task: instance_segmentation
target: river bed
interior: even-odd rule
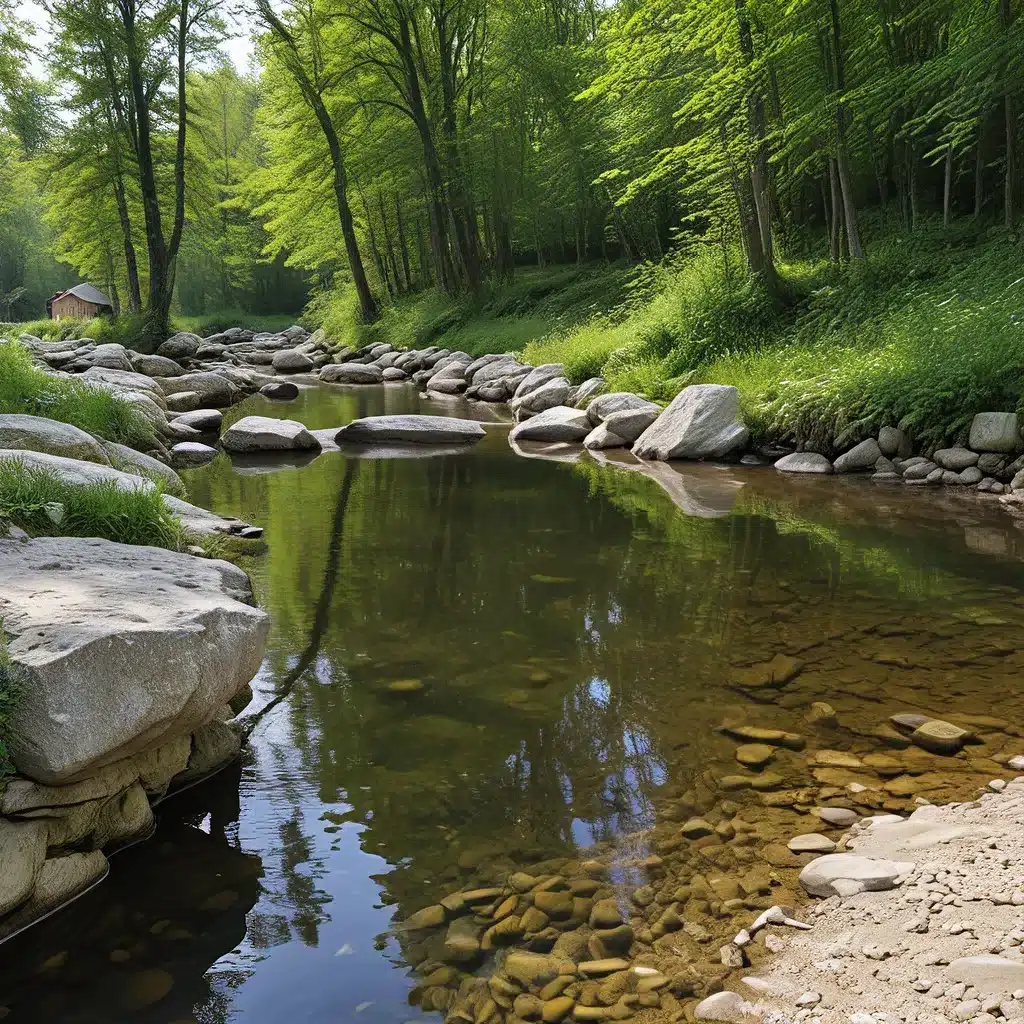
[[[243,562],[274,625],[250,714],[295,679],[290,695],[261,719],[240,767],[160,806],[157,835],[115,858],[108,882],[3,949],[0,1002],[10,1020],[67,1024],[199,1022],[400,1024],[440,1018],[408,1002],[424,951],[390,933],[391,925],[452,891],[542,863],[575,863],[594,845],[610,867],[608,883],[627,900],[661,854],[681,877],[695,862],[674,836],[682,819],[699,812],[713,821],[749,806],[764,850],[812,828],[809,807],[820,800],[894,812],[974,790],[1023,748],[1022,533],[993,503],[839,478],[786,480],[767,467],[661,465],[640,473],[628,458],[524,458],[511,451],[493,408],[426,403],[409,387],[307,390],[294,404],[250,399],[225,419],[254,413],[300,419],[312,430],[341,425],[357,416],[416,411],[477,415],[490,421],[481,444],[453,454],[393,452],[216,462],[186,474],[192,502],[264,526],[267,553]],[[887,716],[912,710],[972,724],[982,742],[951,759],[891,746]],[[721,780],[744,775],[722,723],[786,730],[806,737],[806,751],[776,747],[757,776],[778,775],[777,786],[723,788]],[[763,682],[757,673],[779,656],[800,664],[791,680]],[[773,853],[778,897],[793,890],[792,863]],[[829,702],[840,724],[808,725],[813,702]],[[814,794],[775,805],[765,794],[809,785]],[[731,853],[715,870],[749,874],[750,860]],[[727,933],[750,908],[709,914]],[[845,788],[851,781],[872,782],[851,805]],[[846,752],[857,764],[809,753]],[[700,953],[680,941],[679,958]]]

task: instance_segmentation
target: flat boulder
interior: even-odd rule
[[[556,377],[547,381],[521,397],[513,399],[511,407],[514,412],[520,413],[535,414],[551,408],[565,404],[572,387],[570,381],[564,377]]]
[[[513,397],[516,399],[524,397],[550,381],[565,376],[565,369],[563,364],[559,363],[543,364],[532,369],[519,384]]]
[[[575,442],[581,441],[590,433],[591,425],[586,412],[565,406],[558,406],[542,412],[519,424],[510,431],[509,438],[510,442],[526,441],[552,441]]]
[[[303,373],[311,371],[314,367],[313,361],[307,354],[294,350],[285,350],[276,353],[273,357],[272,364],[274,370],[280,373]]]
[[[89,434],[73,425],[42,417],[20,414],[0,414],[0,449],[17,449],[28,450],[105,465],[109,460],[100,442]]]
[[[629,444],[634,443],[657,418],[661,412],[661,408],[652,403],[646,408],[641,407],[626,409],[621,409],[605,417],[602,425],[613,433],[621,437]]]
[[[610,416],[618,412],[626,410],[648,410],[660,414],[661,408],[648,400],[630,392],[614,392],[597,396],[585,407],[591,423],[595,426],[603,422]],[[582,399],[578,397],[573,404],[579,405]]]
[[[218,454],[218,449],[199,442],[186,441],[174,445],[170,450],[171,456],[175,463],[181,467],[188,467],[204,465],[216,458]]]
[[[159,355],[137,354],[131,357],[131,367],[133,371],[152,378],[169,378],[183,375],[185,371],[181,365],[172,359]]]
[[[959,473],[971,467],[976,466],[980,457],[978,453],[962,447],[936,450],[932,458],[934,462],[943,469],[953,472]]]
[[[116,343],[99,344],[84,357],[90,366],[128,371],[132,371],[132,363],[124,346]]]
[[[899,862],[845,853],[821,856],[812,861],[801,870],[799,880],[804,889],[811,895],[827,898],[836,895],[846,897],[862,891],[882,891],[894,888],[899,877],[910,872],[914,866],[911,862]]]
[[[339,444],[352,443],[364,444],[368,443],[435,444],[472,443],[481,439],[485,434],[483,426],[477,421],[441,416],[415,415],[392,415],[369,417],[355,420],[338,430],[334,440]]]
[[[319,450],[322,445],[300,422],[259,416],[248,416],[236,422],[225,431],[221,439],[222,446],[227,452],[246,453],[266,451]]]
[[[251,587],[244,572],[231,564],[150,547],[121,545],[97,538],[39,538],[26,542],[0,541],[0,612],[9,640],[9,657],[27,679],[24,696],[13,717],[13,760],[20,774],[49,785],[74,782],[120,759],[197,730],[247,685],[260,667],[269,621],[267,614],[252,605]]]
[[[735,387],[715,384],[699,384],[685,388],[639,438],[633,448],[633,454],[639,458],[665,461],[671,459],[708,459],[721,458],[745,447],[749,440],[749,430],[739,420],[739,393]]]
[[[812,452],[797,452],[783,457],[774,463],[774,468],[783,473],[829,475],[833,472],[832,464],[825,456]]]
[[[319,372],[319,380],[326,383],[341,384],[380,384],[383,379],[383,371],[377,366],[370,364],[348,363],[327,364]]]
[[[175,418],[173,422],[187,426],[201,433],[212,434],[219,432],[223,419],[223,414],[220,410],[210,409],[203,409],[183,413]]]
[[[235,383],[222,374],[212,371],[187,374],[177,378],[158,378],[157,383],[170,402],[170,397],[183,392],[189,392],[197,395],[198,407],[205,408],[212,407],[216,408],[230,406],[240,399],[243,393]]]

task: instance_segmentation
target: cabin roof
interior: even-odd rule
[[[66,290],[55,297],[55,300],[70,295],[76,296],[84,301],[100,306],[112,306],[111,300],[106,295],[90,284],[83,283]]]

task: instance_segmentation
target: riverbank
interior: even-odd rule
[[[379,700],[402,705],[423,730],[375,752],[372,769],[362,781],[372,793],[397,750],[413,749],[435,738],[452,764],[451,789],[437,807],[410,802],[416,824],[403,824],[400,834],[417,834],[445,822],[446,835],[427,877],[391,880],[400,923],[423,910],[442,907],[394,933],[406,962],[416,966],[415,996],[424,1007],[463,1017],[495,1013],[544,1017],[544,1004],[559,999],[549,1016],[561,1010],[579,1020],[600,1020],[651,1012],[669,1016],[688,1013],[718,988],[738,986],[746,958],[759,970],[773,950],[768,938],[787,925],[759,928],[756,943],[729,948],[736,936],[774,906],[795,906],[802,897],[797,875],[812,854],[790,848],[790,841],[813,832],[821,845],[838,842],[850,816],[912,812],[918,799],[940,801],[963,797],[1003,773],[1001,765],[1024,750],[1014,730],[1015,714],[1008,708],[1001,719],[970,720],[991,702],[990,687],[1010,690],[1019,666],[1005,636],[1018,626],[1019,612],[1010,593],[977,597],[969,588],[908,610],[846,590],[842,608],[831,607],[827,565],[809,574],[808,580],[762,580],[753,567],[740,565],[728,589],[736,592],[735,622],[709,673],[699,676],[711,699],[704,708],[695,693],[687,707],[678,707],[669,700],[646,700],[652,707],[674,709],[662,749],[669,751],[654,808],[657,820],[652,828],[608,828],[622,838],[580,844],[586,853],[567,851],[539,826],[528,837],[488,842],[465,824],[476,812],[465,806],[449,821],[443,809],[461,787],[456,769],[469,750],[492,741],[453,713],[450,721],[435,714],[433,700],[450,684],[462,688],[467,665],[439,666],[430,674],[420,665],[429,646],[411,627],[427,613],[421,607],[394,624],[393,635],[362,634],[370,625],[365,622],[347,644],[352,651],[367,652],[365,665],[355,654],[337,678],[348,678],[380,695]],[[307,482],[315,474],[289,475],[278,461],[281,451],[294,451],[295,466],[306,465],[305,434],[316,439],[322,451],[345,445],[344,431],[357,435],[351,454],[368,440],[392,446],[373,450],[379,455],[449,453],[453,439],[465,454],[481,448],[493,455],[467,456],[465,501],[485,487],[484,469],[494,470],[493,449],[498,446],[513,463],[528,463],[510,456],[503,432],[544,425],[546,409],[535,411],[535,403],[568,399],[573,387],[557,367],[530,367],[513,358],[474,360],[468,355],[441,350],[400,352],[390,347],[350,353],[345,360],[296,335],[279,343],[232,337],[212,344],[223,349],[198,357],[204,339],[178,338],[174,344],[194,349],[191,355],[178,355],[180,374],[133,383],[172,406],[176,395],[201,395],[195,383],[210,376],[222,391],[232,379],[247,380],[247,391],[233,396],[236,403],[247,392],[252,403],[217,420],[209,448],[242,460],[236,477],[227,458],[219,459],[230,494],[242,487],[244,471],[256,472],[262,488],[277,474],[291,478],[278,490],[283,506],[275,545],[296,564],[275,569],[269,597],[293,575],[326,581],[336,577],[329,565],[310,569],[302,560],[305,549],[337,536],[330,522],[316,517],[317,529],[299,541],[303,518],[323,509],[337,521],[339,458],[318,459],[327,488],[310,493]],[[542,722],[546,732],[564,711],[558,683],[565,671],[560,659],[545,655],[543,638],[570,614],[573,622],[584,608],[564,604],[585,565],[569,564],[571,528],[552,544],[548,561],[524,567],[522,578],[491,565],[453,589],[472,598],[472,606],[455,610],[448,624],[459,623],[488,594],[500,622],[484,644],[497,660],[476,667],[481,684],[472,701],[499,703],[502,718],[519,717]],[[550,507],[531,532],[516,516],[513,530],[502,538],[482,528],[475,516],[463,522],[430,504],[430,516],[417,527],[403,518],[391,523],[388,545],[396,545],[407,532],[415,543],[402,557],[371,558],[374,574],[358,587],[349,579],[362,571],[368,555],[342,551],[345,586],[369,604],[367,615],[385,614],[383,567],[422,566],[429,575],[402,588],[417,595],[429,592],[441,601],[446,590],[425,550],[440,558],[452,543],[430,535],[431,524],[443,523],[452,536],[485,533],[488,544],[496,546],[504,562],[523,558],[523,537],[529,534],[531,551],[554,525]],[[631,466],[660,484],[692,516],[709,520],[730,514],[731,504],[722,494],[743,488],[743,475],[770,474],[775,483],[785,478],[766,465],[746,467],[737,461],[728,470],[709,465],[688,471],[687,464],[636,459],[624,445],[586,455],[582,444],[565,441],[514,439],[522,453],[545,460],[593,459],[597,468]],[[510,399],[518,404],[519,424],[472,429],[472,441],[444,436],[407,453],[408,437],[359,434],[366,429],[394,430],[396,425],[361,415],[366,410],[404,416],[414,397],[435,412],[474,410],[497,422]],[[681,645],[678,609],[693,599],[688,581],[694,567],[685,561],[653,590],[664,596],[666,587],[683,585],[661,610],[646,608],[639,618],[658,622],[671,667],[669,674],[676,685],[683,650],[697,646],[701,633],[724,629],[723,616],[712,609],[693,617]],[[660,406],[633,395],[597,398],[582,410],[569,405],[552,405],[580,440],[602,427],[606,438],[611,417],[629,414],[612,426],[650,429],[665,413]],[[889,714],[915,713],[953,723],[972,739],[940,753],[920,746],[886,719]],[[382,381],[389,370],[403,375],[392,385],[317,384],[310,370],[301,375],[245,369],[245,359],[277,359],[280,354],[304,356],[321,373]],[[303,398],[312,394],[332,396],[338,403],[322,422],[343,423],[337,409],[346,408],[359,425],[307,430],[302,421],[280,418],[305,407]],[[724,436],[738,443],[732,454],[735,461],[748,445],[734,411],[723,417],[699,417],[705,442]],[[608,583],[608,626],[598,619],[602,633],[612,629],[613,614],[621,619],[624,594],[617,577],[636,557],[634,552],[610,559],[614,579]],[[605,714],[596,698],[587,714],[553,743],[559,757],[571,758],[577,732],[583,735]],[[540,632],[519,634],[507,593],[523,593],[545,625]],[[383,493],[381,506],[354,505],[352,514],[362,527],[388,509],[406,509],[402,496]],[[203,472],[216,479],[214,468],[184,473],[198,503],[211,509],[221,507],[204,491]],[[274,384],[292,384],[297,397],[288,403],[256,396],[264,377]],[[321,671],[319,630],[328,628],[318,619],[308,644],[303,636],[300,653]],[[364,473],[374,489],[398,473],[393,464],[384,472],[373,457]],[[720,545],[702,549],[709,566],[728,566],[732,549]],[[551,967],[553,956],[557,962],[560,993],[541,1000],[542,991],[556,978],[535,984]],[[623,671],[618,658],[615,663],[587,666],[586,678],[591,681]],[[666,551],[649,560],[636,590],[652,591],[647,574],[664,567]],[[83,344],[58,353],[70,362],[95,356],[95,349]],[[321,599],[317,597],[283,610],[285,621]],[[474,403],[463,395],[474,387],[495,401]],[[522,504],[527,475],[507,489]],[[426,776],[415,784],[431,795],[440,780]],[[658,657],[653,653],[640,659],[639,671],[646,676]],[[479,983],[481,966],[507,982]],[[685,425],[677,410],[659,430]],[[479,557],[457,557],[457,564],[469,572]],[[544,961],[510,959],[509,951],[540,956]],[[695,590],[714,589],[718,568]],[[502,586],[492,594],[487,578],[496,572]],[[820,490],[821,479],[792,485],[794,493],[807,484]],[[631,644],[620,653],[629,661],[638,660]],[[252,412],[263,412],[260,423],[245,425]],[[239,515],[257,490],[232,508]],[[339,687],[328,687],[330,700],[342,700]],[[518,807],[517,817],[530,815],[530,802]],[[858,489],[879,492],[879,485],[863,482]],[[584,775],[577,782],[585,793],[592,784]],[[446,380],[454,393],[446,394],[436,387]],[[940,493],[962,493],[966,488],[949,486]],[[459,647],[457,637],[448,637],[443,646]],[[543,969],[522,982],[523,970]],[[995,497],[972,496],[973,502],[996,501]],[[181,419],[168,407],[167,423]],[[593,611],[588,595],[585,614],[590,621]],[[196,409],[206,417],[222,410]],[[776,536],[770,543],[779,548],[786,542]],[[584,966],[602,960],[614,962],[597,967]],[[575,965],[572,973],[562,971],[565,962]],[[407,461],[429,464],[429,457]],[[613,902],[596,913],[598,903]],[[534,748],[529,761],[542,755]],[[74,374],[84,378],[91,367]],[[410,424],[397,424],[406,433]],[[496,765],[487,774],[503,771]]]

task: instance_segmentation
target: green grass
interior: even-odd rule
[[[139,450],[150,450],[158,444],[150,422],[128,402],[70,379],[52,376],[35,366],[26,350],[17,343],[0,344],[0,413],[19,413],[41,416],[75,425],[94,436],[121,443]]]
[[[35,536],[97,537],[125,544],[146,545],[182,551],[186,543],[186,535],[180,523],[165,505],[159,484],[154,489],[126,491],[107,481],[86,486],[69,484],[38,468],[25,466],[16,459],[0,460],[0,526],[12,524]]]
[[[4,779],[15,772],[11,757],[11,747],[13,735],[13,725],[12,718],[21,700],[24,690],[24,678],[9,654],[7,636],[3,628],[3,620],[0,618],[0,790]]]
[[[451,298],[431,289],[384,305],[379,320],[372,325],[359,324],[355,299],[350,289],[316,294],[303,315],[303,322],[312,327],[321,327],[335,345],[356,348],[374,341],[387,341],[401,348],[414,348],[437,344],[478,355],[492,352],[521,351],[537,339],[576,326],[617,306],[626,298],[631,271],[619,266],[593,265],[579,266],[519,269],[510,285],[494,286],[475,297]]]
[[[719,252],[640,272],[628,300],[614,311],[528,344],[523,353],[528,362],[564,362],[574,382],[600,371],[612,389],[635,391],[665,402],[690,383],[711,382],[736,385],[755,438],[792,441],[828,453],[847,446],[889,424],[903,426],[923,448],[965,440],[972,416],[979,411],[1024,409],[1024,277],[1019,248],[998,232],[987,236],[971,223],[948,229],[933,224],[911,236],[878,234],[870,243],[866,263],[838,268],[824,262],[782,264],[791,300],[779,310],[740,277],[735,253],[726,264]]]

